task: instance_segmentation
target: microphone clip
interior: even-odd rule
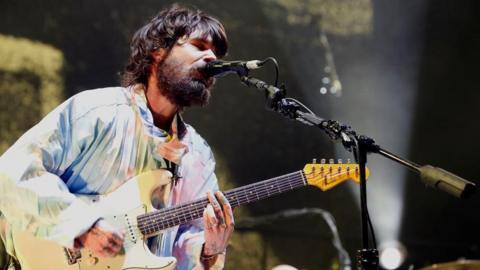
[[[271,110],[276,111],[282,112],[282,105],[281,101],[285,98],[286,94],[286,90],[284,86],[279,87],[281,88],[276,87],[256,78],[246,76],[242,76],[240,79],[245,85],[249,86],[254,87],[260,90],[265,90],[266,100],[266,107]]]

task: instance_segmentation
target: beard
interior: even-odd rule
[[[171,102],[182,108],[196,105],[199,106],[205,106],[208,104],[211,94],[211,90],[215,82],[215,78],[207,78],[194,67],[192,67],[187,71],[185,71],[184,64],[177,60],[171,57],[167,57],[164,61],[159,64],[157,70],[157,85],[163,95]]]

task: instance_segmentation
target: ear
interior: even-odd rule
[[[153,62],[157,63],[161,62],[164,58],[166,56],[167,52],[165,48],[161,48],[156,50],[151,54],[155,61]]]

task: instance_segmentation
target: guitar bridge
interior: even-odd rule
[[[81,257],[81,253],[79,249],[76,249],[64,248],[64,250],[67,260],[68,264],[71,265],[76,264]]]

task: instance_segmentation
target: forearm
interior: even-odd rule
[[[0,209],[13,230],[27,230],[38,237],[55,241],[62,245],[70,247],[73,246],[73,239],[77,236],[85,231],[98,219],[100,215],[95,209],[68,192],[68,190],[57,176],[46,173],[42,175],[28,180],[16,181],[4,175],[0,176]]]

